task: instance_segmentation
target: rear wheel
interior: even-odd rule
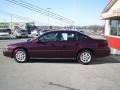
[[[14,53],[14,58],[17,62],[22,63],[26,62],[28,60],[28,56],[27,52],[23,49],[16,49]]]
[[[82,64],[87,64],[91,63],[91,62],[93,59],[93,53],[92,52],[88,50],[86,50],[79,52],[79,53],[77,57],[78,62]]]

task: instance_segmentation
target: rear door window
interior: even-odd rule
[[[64,33],[59,33],[58,37],[57,38],[58,41],[75,41],[76,39],[76,34],[72,32],[62,32]]]

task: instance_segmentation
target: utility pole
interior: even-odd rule
[[[12,26],[13,23],[13,20],[12,19],[13,15],[10,15],[11,19],[10,26],[12,31],[13,27],[12,29],[13,24]]]
[[[78,0],[73,0],[73,4],[74,12],[75,18],[77,14],[77,6]],[[75,31],[76,26],[75,28],[75,22],[73,22],[73,28]]]
[[[52,8],[47,8],[48,12],[48,29],[50,29],[50,9]]]

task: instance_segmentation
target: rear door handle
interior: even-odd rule
[[[51,43],[51,46],[55,46],[55,44]]]

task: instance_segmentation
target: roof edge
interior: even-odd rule
[[[110,0],[103,10],[102,13],[104,13],[108,11],[115,3],[116,2],[118,1],[116,0]]]

